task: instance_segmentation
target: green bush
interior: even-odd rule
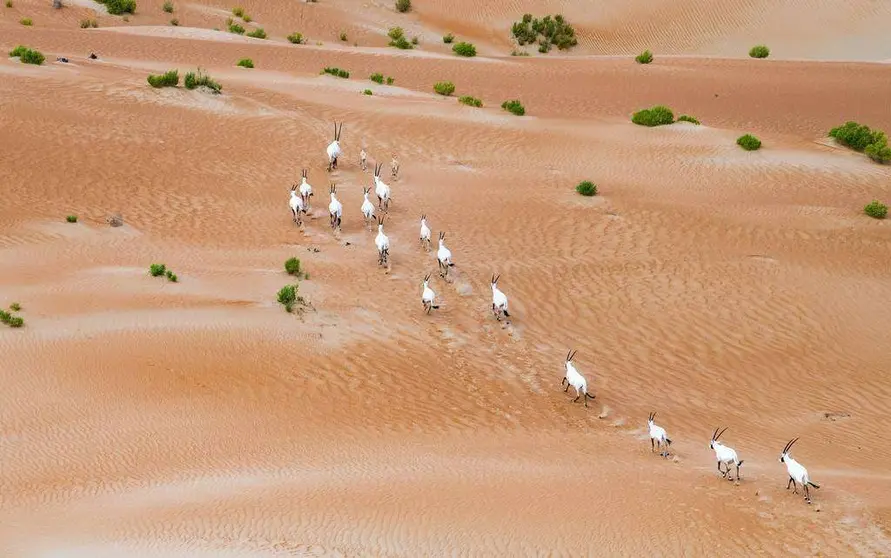
[[[650,64],[653,60],[653,55],[650,50],[646,50],[635,58],[636,62],[640,64]]]
[[[637,112],[632,116],[632,122],[636,124],[651,127],[670,124],[674,123],[674,116],[672,111],[667,107],[661,105],[657,105],[649,109],[645,109]]]
[[[864,211],[868,216],[878,219],[884,219],[887,214],[887,206],[877,200],[874,200],[865,206]]]
[[[262,39],[266,39],[267,35],[265,31],[261,28],[258,28],[253,31],[249,33],[247,33],[247,36],[254,38]]]
[[[516,50],[516,49],[511,52],[511,56],[527,57],[529,56],[529,52],[525,51]]]
[[[369,96],[373,95],[373,94],[372,90],[368,89],[365,89],[363,92],[363,94]]]
[[[460,42],[455,44],[452,49],[454,53],[460,56],[467,57],[472,57],[476,56],[476,49],[474,45],[470,43],[464,42]]]
[[[98,28],[98,21],[94,19],[85,19],[80,21],[80,28]]]
[[[170,0],[166,0],[163,5],[162,8],[164,12],[169,13],[173,13],[174,9],[174,5],[173,4]]]
[[[252,60],[250,59],[241,59],[237,64],[237,66],[247,68],[254,68],[254,64]]]
[[[21,19],[20,20],[20,24],[24,26],[32,26],[33,22],[31,18],[23,18]]]
[[[25,64],[42,65],[45,60],[45,58],[43,54],[36,50],[28,49],[20,56],[20,61]]]
[[[448,35],[443,36],[443,42],[446,44],[451,44],[454,40],[455,36],[451,33],[447,34]]]
[[[150,267],[149,272],[152,277],[157,277],[165,275],[167,270],[165,264],[151,264]]]
[[[470,106],[479,108],[483,106],[483,104],[481,100],[477,98],[470,96],[462,96],[457,100],[462,104]]]
[[[237,17],[243,17],[245,12],[243,8],[241,7],[236,7],[232,9],[232,14]]]
[[[277,301],[284,306],[287,312],[292,312],[294,304],[296,303],[297,299],[298,286],[293,284],[282,287],[277,294]]]
[[[868,146],[876,143],[880,143],[884,136],[883,132],[871,130],[868,126],[859,124],[853,121],[848,121],[842,126],[831,129],[828,135],[833,138],[840,144],[862,153]]]
[[[172,271],[167,269],[165,275],[169,282],[178,282],[178,278],[176,274]]]
[[[21,317],[15,316],[9,313],[4,310],[0,310],[0,322],[1,322],[13,328],[19,328],[24,325],[24,321]]]
[[[21,57],[26,51],[30,50],[27,46],[19,45],[9,52],[9,57]]]
[[[21,311],[21,306],[18,302],[14,302],[9,306],[10,310],[16,312]]]
[[[525,109],[519,100],[510,100],[502,103],[501,107],[505,110],[515,115],[519,116],[523,116],[525,113]]]
[[[105,5],[109,14],[114,15],[121,15],[126,13],[133,14],[136,10],[136,0],[95,0],[98,2]]]
[[[881,164],[886,164],[891,162],[891,147],[888,146],[887,141],[883,135],[881,140],[866,147],[865,150],[866,155],[872,160]]]
[[[251,16],[247,15],[249,14],[244,14],[246,15],[242,16],[242,20],[247,23],[251,22],[252,20]]]
[[[394,82],[395,81],[393,77],[388,76],[386,79],[387,86],[388,85],[392,85]]]
[[[292,257],[285,261],[284,266],[286,272],[290,275],[299,277],[301,274],[301,262],[297,257]]]
[[[179,82],[178,70],[171,70],[161,75],[149,75],[147,79],[148,83],[154,88],[171,87],[176,87]]]
[[[400,38],[404,38],[404,30],[400,27],[393,27],[388,29],[388,37],[392,40],[396,40]]]
[[[384,80],[384,78],[383,74],[379,73],[373,73],[369,78],[370,80],[379,84],[383,84]]]
[[[301,44],[305,41],[301,33],[295,32],[293,33],[287,37],[288,41],[294,44]]]
[[[770,52],[769,48],[764,45],[758,45],[751,48],[749,52],[749,56],[753,58],[757,58],[761,59],[769,57]]]
[[[761,141],[756,137],[750,134],[746,134],[738,138],[736,143],[745,150],[750,151],[758,150],[762,145]]]
[[[678,123],[679,122],[684,121],[684,122],[688,122],[696,125],[700,125],[700,121],[694,117],[687,115],[682,115],[677,118]]]
[[[399,49],[405,50],[414,49],[413,45],[404,37],[399,37],[399,38],[390,42],[389,45]]]
[[[346,79],[350,77],[349,71],[340,69],[336,67],[327,67],[322,70],[322,73],[326,73],[334,76]]]
[[[435,92],[441,95],[446,96],[450,96],[455,90],[455,85],[451,82],[445,81],[436,83],[433,88]]]
[[[530,14],[524,14],[522,20],[513,24],[511,28],[511,32],[520,46],[539,42],[539,52],[548,52],[553,44],[561,50],[565,50],[577,45],[577,41],[573,27],[565,21],[562,15],[546,16],[540,19],[534,17]]]
[[[405,13],[410,11],[412,6],[411,4],[411,0],[396,0],[395,5],[396,10],[401,13]]]
[[[66,217],[66,221],[69,223],[77,223],[78,219],[79,218],[75,215],[69,215]]]
[[[597,195],[597,186],[593,183],[589,181],[584,181],[579,183],[576,187],[576,192],[584,196],[593,196]]]
[[[191,72],[187,73],[184,79],[184,86],[188,89],[192,90],[202,86],[210,89],[215,93],[221,93],[222,86],[199,68],[196,72]]]
[[[245,28],[240,25],[236,23],[231,23],[228,27],[229,32],[236,34],[243,35],[245,32]]]

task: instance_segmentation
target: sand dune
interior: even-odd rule
[[[876,2],[499,2],[416,1],[412,14],[396,14],[390,2],[242,2],[267,41],[220,32],[233,7],[214,0],[176,3],[173,16],[148,0],[126,21],[82,0],[55,12],[47,1],[17,0],[0,11],[3,49],[29,44],[47,54],[43,67],[0,59],[0,119],[5,202],[0,208],[0,306],[21,303],[25,328],[0,328],[0,486],[0,555],[25,556],[803,555],[891,555],[891,482],[884,443],[891,319],[882,304],[891,297],[890,228],[861,214],[865,202],[891,199],[891,170],[826,139],[828,129],[851,119],[891,131],[887,100],[888,28],[891,12]],[[524,12],[565,14],[578,30],[581,45],[569,53],[510,57],[509,23]],[[373,179],[357,165],[362,146],[384,169],[394,196],[385,226],[392,246],[390,272],[378,267],[373,232],[361,219],[362,190]],[[147,87],[146,74],[202,67],[223,84],[223,94]],[[798,435],[794,454],[821,486],[811,506],[786,491],[781,446]],[[298,283],[312,307],[299,316],[284,313],[274,295],[289,280],[281,264],[297,256],[310,277]],[[718,424],[745,462],[738,485],[717,476],[708,437]],[[456,263],[449,281],[437,277],[435,255],[418,244],[419,216],[427,213],[434,237],[444,230]],[[596,398],[587,409],[561,390],[562,360],[570,347]],[[662,103],[703,122],[644,129],[628,122],[632,111]],[[286,199],[304,167],[316,192],[303,231],[292,222]],[[673,440],[671,460],[650,453],[645,416],[654,409]],[[489,278],[495,272],[511,302],[511,324],[497,323],[491,315]],[[333,120],[345,121],[340,169],[327,174],[325,152]],[[433,84],[446,79],[485,104],[477,110],[432,93]],[[477,59],[454,58],[439,37],[448,31],[478,44]],[[333,180],[345,209],[341,233],[328,228],[326,187]],[[385,32],[396,24],[421,40],[417,51],[388,49]],[[421,312],[421,281],[429,272],[442,306],[428,317]],[[147,275],[148,265],[162,262],[179,275],[177,284]],[[749,131],[765,142],[760,151],[743,152],[734,140]],[[744,54],[757,41],[772,45],[770,60],[749,60]],[[600,196],[583,199],[573,189],[583,178],[598,182]],[[518,119],[498,107],[512,97],[523,100],[528,115]],[[642,67],[626,56],[647,47],[658,53],[656,63]],[[318,74],[325,65],[349,69],[349,80]],[[398,178],[386,174],[393,153],[402,161]],[[396,78],[391,86],[370,82],[373,71]],[[284,40],[294,30],[308,36],[304,46]],[[122,213],[125,225],[111,228],[104,219]],[[77,27],[87,17],[100,20],[97,30]],[[241,57],[255,61],[252,71],[234,66]]]

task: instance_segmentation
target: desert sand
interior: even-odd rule
[[[417,0],[411,14],[395,13],[391,2],[250,0],[240,3],[270,39],[252,39],[221,31],[233,5],[217,0],[176,1],[172,16],[155,0],[142,0],[127,21],[89,0],[68,0],[60,11],[47,0],[17,0],[0,11],[0,47],[31,46],[48,56],[41,67],[0,59],[0,114],[3,202],[0,206],[0,305],[21,304],[25,328],[0,330],[0,555],[20,557],[203,556],[592,556],[891,555],[891,477],[887,406],[891,396],[891,222],[869,219],[862,209],[872,198],[891,202],[891,170],[826,139],[828,129],[851,119],[890,131],[891,5],[864,0],[536,2]],[[512,58],[508,27],[525,12],[542,15],[560,10],[577,29],[580,45],[569,51]],[[357,165],[362,146],[383,169],[394,196],[386,221],[392,268],[384,270],[358,208],[372,176]],[[147,86],[146,75],[202,67],[223,85],[222,94]],[[299,281],[300,292],[315,308],[298,317],[276,303],[288,257],[298,257],[311,277]],[[787,489],[781,447],[795,436],[794,454],[820,486],[811,505]],[[740,483],[722,481],[707,441],[717,426],[745,462]],[[647,129],[630,123],[631,112],[660,103],[702,121]],[[316,192],[302,231],[287,208],[288,191],[304,167]],[[568,349],[596,397],[586,408],[560,387]],[[673,441],[669,460],[651,453],[645,418],[653,410]],[[435,241],[444,230],[456,264],[447,283],[436,274]],[[511,324],[498,323],[490,311],[492,273],[510,300]],[[344,122],[340,168],[328,175],[325,152],[335,120]],[[327,225],[328,184],[334,181],[345,210],[339,237]],[[421,42],[412,52],[387,47],[386,30],[398,24]],[[478,46],[477,58],[458,59],[440,39],[447,31]],[[429,272],[441,306],[429,316],[421,311],[421,280]],[[162,262],[179,275],[177,284],[147,275],[149,264]],[[434,231],[434,253],[417,242],[422,212]],[[761,137],[763,149],[746,153],[734,143],[745,132]],[[581,179],[597,182],[600,195],[586,199],[573,191]],[[527,116],[516,117],[500,109],[503,100],[522,99]],[[747,48],[762,42],[773,49],[766,61],[747,58]],[[433,94],[432,85],[446,79],[458,86],[450,99]],[[635,65],[633,56],[646,47],[657,55],[651,65]],[[347,68],[350,80],[318,74],[323,66]],[[456,103],[459,94],[480,97],[480,110]],[[366,79],[374,71],[396,78],[390,87]],[[394,151],[402,164],[396,180],[387,175]],[[309,39],[303,46],[285,41],[296,30]],[[111,228],[105,217],[120,212],[125,225]],[[235,67],[240,58],[252,58],[254,70]],[[97,18],[98,28],[80,29],[84,18]]]

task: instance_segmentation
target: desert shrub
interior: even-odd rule
[[[241,59],[237,64],[237,66],[247,68],[254,68],[254,64],[252,60],[250,59]]]
[[[854,150],[862,153],[869,145],[880,142],[884,136],[883,132],[871,130],[868,126],[859,124],[853,121],[848,121],[842,126],[830,129],[829,136],[834,138],[837,142]]]
[[[388,85],[392,85],[394,82],[395,81],[393,77],[388,76],[386,79],[387,86]]]
[[[516,49],[511,52],[511,56],[529,57],[529,54],[527,51],[524,51],[516,50]]]
[[[23,45],[19,45],[9,52],[9,57],[20,57],[27,51],[31,49]]]
[[[45,58],[43,54],[36,50],[28,49],[20,56],[20,61],[25,64],[42,65],[45,60]]]
[[[247,33],[247,36],[254,38],[262,39],[266,39],[267,35],[265,31],[261,28],[258,28],[253,31],[249,33]]]
[[[653,55],[650,50],[646,50],[638,55],[635,59],[637,63],[642,64],[650,64],[653,60]]]
[[[694,117],[689,115],[682,115],[677,118],[678,123],[679,122],[684,121],[684,122],[688,122],[696,125],[700,125],[700,121]]]
[[[173,4],[170,0],[166,0],[163,5],[162,8],[164,12],[169,13],[173,13],[174,9],[174,5]]]
[[[105,5],[109,14],[116,15],[121,15],[126,13],[133,14],[136,10],[136,0],[96,0],[96,1]]]
[[[192,90],[202,86],[210,89],[215,93],[221,93],[222,86],[199,68],[196,72],[191,72],[187,73],[184,79],[184,86],[188,89]]]
[[[758,45],[751,48],[749,52],[749,56],[753,58],[757,58],[761,59],[769,57],[770,52],[769,48],[764,45]]]
[[[66,217],[66,221],[69,223],[77,223],[78,219],[79,218],[75,215],[69,215]]]
[[[177,18],[173,18],[170,20],[170,24],[173,26],[178,26],[179,24],[179,22]]]
[[[5,4],[6,8],[12,8],[13,6],[13,4],[11,0],[7,0]]]
[[[548,52],[552,45],[556,45],[559,50],[565,50],[577,45],[577,41],[573,27],[565,21],[562,15],[546,16],[540,19],[534,17],[530,14],[524,14],[522,20],[514,23],[511,28],[511,32],[519,45],[532,44],[538,41],[540,52]]]
[[[597,186],[593,183],[589,181],[581,181],[576,187],[576,192],[584,196],[593,196],[597,195]]]
[[[451,33],[447,34],[448,35],[443,36],[443,42],[446,44],[451,44],[454,40],[455,36]]]
[[[523,116],[525,113],[525,109],[519,100],[510,100],[502,103],[501,108],[515,115],[519,116]]]
[[[245,13],[243,8],[241,7],[234,7],[232,10],[232,14],[237,17],[243,17]]]
[[[251,16],[250,16],[247,14],[245,14],[242,18],[243,21],[247,23],[251,22],[252,20]]]
[[[451,82],[445,81],[436,83],[433,88],[435,92],[441,95],[446,96],[450,96],[455,90],[455,85]]]
[[[874,200],[865,206],[864,211],[868,216],[878,219],[884,219],[887,215],[887,206],[877,200]]]
[[[243,35],[245,32],[245,28],[242,26],[238,24],[233,22],[228,27],[229,32],[236,34]]]
[[[9,313],[4,310],[0,310],[0,322],[1,322],[13,328],[19,328],[24,325],[24,321],[21,317],[13,315]]]
[[[384,78],[383,74],[379,73],[373,73],[369,78],[370,80],[375,82],[379,84],[383,84],[384,80]]]
[[[176,87],[179,82],[178,70],[171,70],[161,75],[149,75],[147,79],[148,83],[154,88],[171,87]]]
[[[294,44],[301,44],[305,41],[301,33],[295,32],[287,36],[288,41]]]
[[[98,28],[98,21],[94,19],[85,19],[80,21],[80,27],[83,28]]]
[[[13,302],[9,307],[11,311],[16,312],[17,312],[21,310],[21,306],[18,302]]]
[[[483,104],[481,100],[477,98],[470,96],[462,96],[457,100],[462,104],[470,106],[479,108],[483,106]]]
[[[389,29],[388,36],[391,40],[389,45],[404,50],[412,49],[413,45],[405,38],[403,29],[400,27],[394,27]]]
[[[167,270],[165,264],[151,264],[149,270],[150,276],[154,277],[164,276]]]
[[[178,278],[176,274],[171,270],[166,270],[165,274],[168,281],[173,282],[178,282]]]
[[[409,12],[412,9],[411,0],[395,0],[395,8],[398,12],[403,13]]]
[[[24,26],[32,26],[33,22],[31,18],[23,18],[21,19],[20,20],[20,24]]]
[[[891,147],[888,146],[887,141],[883,135],[881,140],[866,147],[865,150],[866,155],[872,160],[881,164],[886,164],[891,162]]]
[[[346,41],[348,40],[347,35],[345,32],[341,32],[339,37],[341,41]]]
[[[468,57],[472,57],[476,56],[476,49],[474,45],[470,43],[464,42],[460,42],[455,44],[452,49],[454,53],[460,56]]]
[[[284,267],[287,274],[299,277],[301,274],[301,263],[298,258],[292,257],[285,261]]]
[[[290,284],[280,288],[277,294],[277,301],[284,306],[286,311],[290,313],[293,311],[293,307],[297,300],[298,285]]]
[[[373,95],[373,94],[372,90],[368,89],[365,89],[363,92],[364,95],[368,95],[369,96]]]
[[[670,124],[674,122],[674,116],[672,111],[667,107],[661,105],[657,105],[649,109],[645,109],[637,112],[632,116],[632,122],[636,124],[651,127]]]
[[[745,150],[750,151],[758,150],[762,145],[761,141],[756,137],[750,134],[746,134],[738,138],[736,143]]]
[[[388,37],[392,40],[396,40],[404,37],[404,30],[400,27],[393,27],[388,30]]]
[[[322,70],[322,73],[326,73],[334,76],[346,79],[350,77],[349,71],[337,68],[338,67],[327,67]]]

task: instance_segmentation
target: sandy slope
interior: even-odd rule
[[[496,28],[530,6],[416,1],[418,13],[399,17],[381,3],[244,2],[272,38],[265,42],[207,30],[224,20],[229,6],[209,1],[177,5],[178,28],[168,27],[159,2],[144,2],[129,24],[106,14],[99,29],[80,30],[76,21],[93,13],[85,1],[56,13],[39,2],[15,1],[15,16],[0,11],[3,49],[24,43],[72,61],[35,68],[0,59],[0,118],[4,197],[0,218],[0,305],[20,301],[28,327],[0,330],[0,485],[0,550],[8,556],[563,555],[888,555],[891,551],[891,451],[874,441],[885,428],[891,319],[881,306],[891,295],[888,226],[859,213],[869,199],[891,199],[891,170],[824,141],[827,128],[852,118],[889,130],[886,65],[664,57],[643,68],[624,58],[449,58],[432,40],[419,52],[392,52],[380,35],[394,21],[434,38],[457,23],[492,53],[504,54]],[[682,21],[711,23],[651,36],[680,53],[732,54],[767,3],[706,10],[693,2],[655,5]],[[355,162],[361,146],[381,162],[397,151],[403,163],[386,228],[393,248],[390,273],[377,268],[372,232],[360,222],[361,189],[372,180]],[[443,306],[432,317],[420,313],[420,280],[436,263],[417,243],[418,216],[427,212],[435,235],[444,230],[457,264],[451,282],[433,278]],[[626,30],[642,6],[595,9],[578,24],[590,52],[635,50]],[[819,10],[810,2],[781,2],[774,13],[807,27],[826,17],[848,17],[844,32],[868,41],[865,25],[888,17],[874,2]],[[146,87],[147,72],[205,67],[224,84],[224,95]],[[792,436],[802,436],[794,452],[821,485],[812,507],[787,492],[779,451]],[[300,319],[279,309],[273,295],[288,280],[280,264],[297,255],[311,275],[299,288],[317,309]],[[707,438],[718,423],[746,461],[739,486],[718,478]],[[628,113],[657,102],[699,117],[704,124],[645,129],[629,124]],[[302,232],[290,221],[286,192],[304,166],[316,190],[314,214]],[[562,359],[571,346],[597,398],[587,410],[561,391]],[[674,440],[672,461],[651,455],[643,426],[652,409]],[[510,299],[513,324],[502,327],[490,316],[488,279],[495,271]],[[346,157],[334,175],[326,175],[324,153],[333,119],[343,120]],[[431,94],[431,85],[444,78],[484,100],[486,109],[471,109]],[[329,232],[326,213],[328,180],[336,180],[346,216],[339,239]],[[814,45],[771,21],[769,41],[803,51]],[[750,130],[763,138],[765,149],[749,154],[734,146],[735,137]],[[178,285],[146,276],[147,266],[161,260],[179,274]],[[497,109],[501,100],[520,97],[530,113],[520,120]],[[602,196],[584,200],[571,190],[584,177],[598,181]],[[289,45],[282,37],[297,28],[325,44]],[[350,69],[350,81],[317,75],[326,64]],[[376,70],[397,78],[394,86],[378,86],[364,78]],[[343,28],[360,46],[329,44]],[[111,229],[103,218],[120,210],[127,225]],[[233,67],[242,56],[255,60],[254,71]],[[15,24],[22,13],[35,18],[33,29]],[[608,14],[609,32],[595,27]]]

